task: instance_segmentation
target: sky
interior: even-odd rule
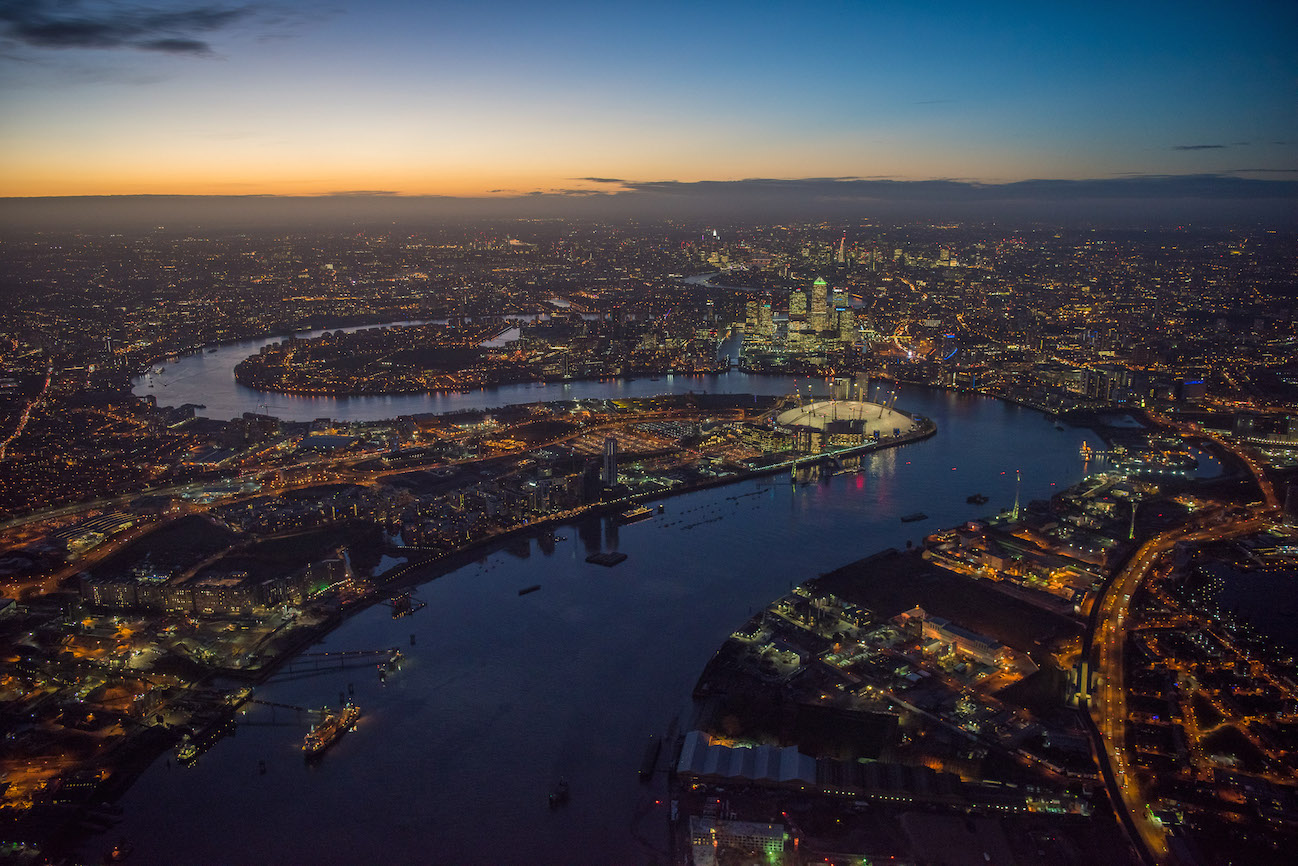
[[[707,183],[738,184],[755,179],[885,182],[955,181],[976,186],[1044,179],[1116,181],[1169,175],[1252,180],[1257,186],[1298,180],[1298,2],[1154,3],[697,2],[685,3],[452,2],[392,0],[255,3],[74,0],[0,0],[0,196],[213,195],[584,196]]]

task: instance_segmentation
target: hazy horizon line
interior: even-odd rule
[[[0,201],[91,199],[186,198],[215,199],[416,199],[501,201],[534,199],[540,197],[584,198],[594,196],[608,198],[648,192],[667,193],[753,189],[790,191],[791,186],[803,192],[901,191],[905,188],[990,193],[1049,185],[1055,189],[1084,188],[1093,191],[1134,190],[1203,194],[1208,184],[1228,185],[1234,190],[1244,188],[1298,195],[1298,179],[1246,177],[1251,174],[1298,174],[1298,169],[1243,168],[1214,172],[1178,173],[1135,173],[1101,177],[1067,178],[1037,177],[1006,181],[991,181],[952,177],[909,179],[881,176],[851,176],[755,177],[727,180],[705,180],[683,181],[671,179],[644,181],[603,177],[574,177],[572,181],[595,183],[604,188],[556,188],[527,190],[499,189],[476,194],[427,193],[377,189],[336,190],[314,193],[239,192],[140,192],[31,195],[0,195]],[[1193,184],[1193,188],[1177,190],[1176,185]]]
[[[9,230],[176,224],[210,228],[488,219],[539,218],[758,220],[865,218],[1028,220],[1066,225],[1077,222],[1134,225],[1180,222],[1289,226],[1298,223],[1298,179],[1252,178],[1220,174],[1138,175],[1092,179],[1035,179],[995,184],[953,179],[916,181],[875,178],[753,178],[735,181],[635,181],[612,178],[575,178],[600,184],[601,190],[560,188],[507,195],[460,196],[431,194],[402,194],[384,190],[355,190],[313,195],[264,193],[198,194],[186,193],[0,197],[0,225]]]

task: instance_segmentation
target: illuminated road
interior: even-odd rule
[[[579,427],[547,441],[513,451],[448,461],[431,456],[397,467],[364,470],[359,466],[374,461],[383,452],[375,451],[324,459],[314,458],[288,465],[262,468],[252,467],[238,475],[154,488],[53,508],[12,519],[0,525],[0,532],[58,518],[83,517],[95,512],[124,508],[141,496],[186,498],[225,486],[255,482],[254,489],[214,498],[205,502],[185,502],[158,520],[145,521],[104,541],[92,550],[41,579],[40,592],[54,592],[60,584],[151,533],[184,517],[246,500],[278,495],[331,482],[374,485],[383,478],[427,468],[462,467],[516,457],[585,436],[614,432],[631,424],[668,420],[691,420],[731,415],[745,417],[743,409],[702,410],[674,408],[639,413],[632,418],[620,417]],[[578,515],[584,508],[547,515],[542,523]],[[497,433],[508,437],[511,428],[505,428]],[[18,585],[4,588],[16,594]]]
[[[1157,562],[1180,542],[1199,542],[1214,541],[1255,532],[1265,526],[1265,521],[1255,515],[1232,523],[1204,528],[1184,527],[1164,532],[1143,544],[1113,580],[1101,600],[1093,634],[1092,654],[1098,686],[1091,701],[1090,710],[1100,737],[1096,751],[1111,772],[1104,774],[1115,811],[1126,826],[1134,827],[1147,850],[1158,863],[1166,859],[1168,850],[1165,832],[1151,817],[1138,782],[1129,776],[1125,738],[1125,724],[1129,716],[1126,698],[1123,656],[1127,633],[1126,620],[1130,601]]]
[[[1093,626],[1091,655],[1098,685],[1089,706],[1099,737],[1095,750],[1106,765],[1104,776],[1115,811],[1129,832],[1133,828],[1148,855],[1162,863],[1168,856],[1166,833],[1150,814],[1137,780],[1129,776],[1124,727],[1129,716],[1124,679],[1124,651],[1127,633],[1126,621],[1130,600],[1157,562],[1179,542],[1215,541],[1256,532],[1266,525],[1264,516],[1278,508],[1277,496],[1261,465],[1249,452],[1213,433],[1163,419],[1184,434],[1205,436],[1243,460],[1260,489],[1262,500],[1249,514],[1229,523],[1208,527],[1192,525],[1162,533],[1142,545],[1105,591]]]
[[[1249,470],[1258,486],[1263,497],[1262,502],[1269,509],[1278,509],[1280,504],[1274,486],[1266,475],[1263,467],[1249,450],[1213,431],[1200,428],[1196,425],[1188,424],[1164,417],[1158,417],[1161,422],[1176,429],[1184,435],[1191,436],[1201,436],[1212,441],[1241,460]]]
[[[52,376],[47,373],[41,392],[26,404],[12,433],[0,442],[0,461],[4,460],[8,446],[22,434],[30,418],[30,414],[34,408],[43,402],[48,392]]]

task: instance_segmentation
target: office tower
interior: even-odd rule
[[[822,278],[817,278],[812,286],[808,303],[808,324],[811,331],[818,333],[826,329],[828,317],[827,312],[827,293],[828,287],[826,281]]]
[[[758,333],[762,336],[768,339],[772,339],[775,335],[775,325],[773,315],[772,305],[770,300],[761,302],[758,312]]]
[[[852,309],[842,309],[837,312],[837,326],[838,336],[841,341],[847,343],[851,343],[855,342],[857,335],[857,325],[855,313]]]
[[[607,487],[615,486],[618,479],[617,456],[618,447],[616,437],[610,436],[604,440],[602,483]]]
[[[805,292],[801,290],[796,290],[790,295],[789,308],[790,321],[805,318],[807,311],[807,297]]]
[[[848,299],[848,294],[845,288],[835,287],[832,291],[831,311],[837,311],[844,310],[849,306]]]

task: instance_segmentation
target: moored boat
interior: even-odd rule
[[[319,756],[354,726],[361,714],[359,707],[349,703],[338,713],[327,713],[325,719],[319,724],[313,727],[303,740],[303,751],[308,759]]]
[[[227,710],[201,728],[191,733],[187,733],[177,748],[176,756],[181,765],[191,765],[219,740],[235,728],[232,711]]]
[[[625,524],[648,518],[653,515],[653,511],[644,505],[621,512],[619,516],[619,522]]]

